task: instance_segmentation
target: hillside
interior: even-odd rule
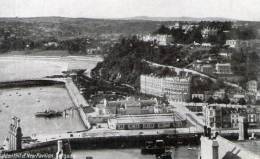
[[[125,35],[141,33],[149,33],[157,29],[161,24],[168,25],[175,22],[161,22],[151,21],[129,20],[103,19],[76,18],[54,17],[39,17],[37,18],[0,18],[0,36],[5,32],[9,32],[14,33],[18,36],[28,37],[29,38],[34,37],[38,37],[38,38],[54,36],[54,37],[59,38],[83,36],[87,36],[105,34],[121,34]]]
[[[147,60],[161,64],[170,65],[178,67],[183,67],[188,64],[189,61],[190,60],[184,57],[188,57],[185,49],[179,47],[173,46],[158,46],[150,42],[144,42],[139,40],[134,37],[127,39],[122,39],[120,43],[116,44],[110,51],[108,55],[105,58],[103,62],[98,64],[96,68],[92,72],[92,77],[99,78],[115,82],[126,83],[135,86],[137,89],[139,86],[139,78],[140,74],[148,74],[153,73],[159,76],[165,76],[171,74],[175,74],[175,72],[168,69],[158,68],[151,68],[148,64],[143,62],[143,60]]]

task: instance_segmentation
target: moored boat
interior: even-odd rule
[[[164,141],[162,140],[156,140],[155,142],[151,141],[147,141],[145,142],[145,146],[141,148],[141,153],[144,154],[161,154],[165,153],[166,146],[165,145]]]
[[[38,117],[43,117],[50,118],[57,117],[61,117],[63,113],[60,111],[50,110],[46,110],[42,112],[39,112],[35,113],[35,116]]]

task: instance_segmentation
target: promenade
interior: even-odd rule
[[[90,105],[86,102],[85,98],[80,94],[80,93],[78,89],[74,83],[73,82],[71,78],[67,78],[65,81],[65,85],[70,96],[73,102],[77,108],[78,111],[84,125],[86,129],[90,129],[91,127],[91,126],[88,120],[87,114],[84,112],[82,107],[86,107]]]

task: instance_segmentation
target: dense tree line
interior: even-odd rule
[[[124,38],[118,43],[110,49],[109,54],[105,58],[103,62],[98,64],[96,68],[92,71],[92,75],[98,78],[102,78],[110,81],[114,81],[126,83],[133,85],[137,88],[139,87],[139,78],[140,74],[154,74],[159,76],[176,75],[175,71],[168,68],[156,67],[152,67],[142,60],[147,60],[153,62],[166,65],[170,65],[180,67],[182,67],[188,64],[188,62],[180,59],[185,59],[185,53],[181,49],[174,46],[158,46],[150,42],[139,41],[135,36],[127,39]]]
[[[257,80],[258,65],[259,57],[256,52],[248,50],[240,50],[242,51],[238,51],[232,54],[231,61],[232,70],[234,74],[239,76],[243,77],[239,84],[244,88],[245,88],[246,84],[247,81],[252,80]]]

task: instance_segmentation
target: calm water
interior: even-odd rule
[[[59,58],[55,59],[46,57],[46,59],[44,58],[26,58],[26,56],[12,57],[13,56],[8,57],[4,57],[0,56],[0,81],[20,80],[27,79],[31,79],[40,78],[53,75],[57,75],[62,74],[62,71],[65,71],[69,69],[86,69],[90,70],[94,68],[96,66],[97,62],[96,58],[91,59],[93,58],[75,57],[69,57]]]
[[[87,155],[88,156],[92,156],[93,158],[94,159],[155,159],[155,156],[153,155],[142,155],[140,149],[106,149],[102,150],[77,150],[73,151],[73,155],[74,159],[85,159]],[[198,147],[194,147],[194,150],[190,150],[186,149],[189,147],[185,146],[181,146],[181,147],[174,148],[170,151],[172,151],[172,159],[197,159],[198,157]]]
[[[41,111],[48,109],[59,110],[61,111],[67,108],[74,106],[68,94],[66,89],[61,86],[49,86],[47,87],[37,87],[23,88],[1,89],[0,92],[0,128],[0,145],[8,133],[8,128],[11,121],[11,116],[18,116],[21,120],[21,125],[24,136],[30,136],[33,134],[47,134],[60,133],[70,131],[82,130],[85,128],[81,122],[77,111],[69,111],[69,114],[66,118],[64,117],[50,119],[38,118],[35,117],[35,113]]]

